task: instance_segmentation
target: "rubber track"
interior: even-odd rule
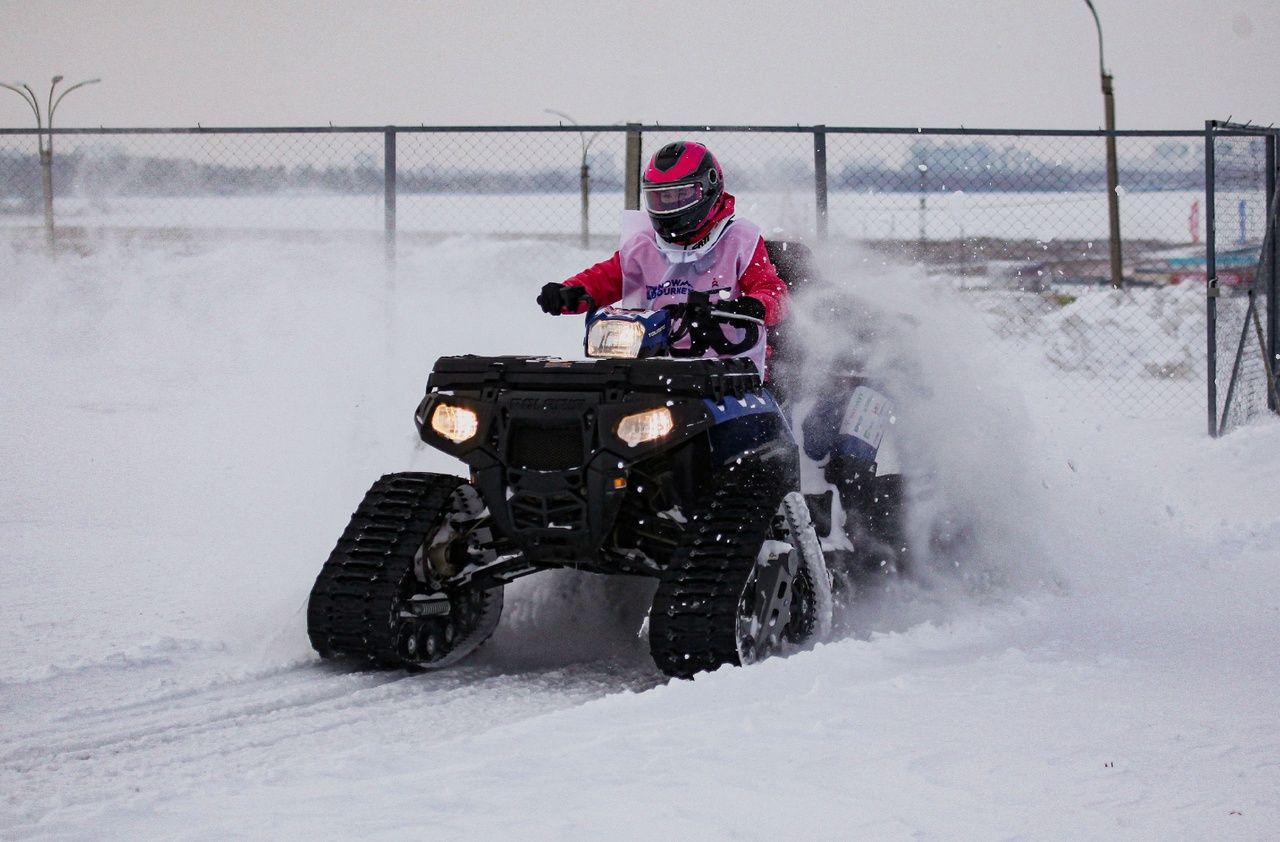
[[[453,476],[424,473],[386,474],[370,488],[322,569],[312,589],[308,605],[308,634],[313,648],[323,656],[342,655],[369,659],[383,666],[403,665],[395,637],[396,631],[388,612],[406,575],[412,574],[415,555],[426,539],[438,529],[442,514],[448,510],[450,497],[463,480]]]
[[[655,663],[667,675],[684,678],[728,664],[740,664],[736,638],[738,603],[784,492],[761,466],[744,463],[729,474],[708,502],[690,518],[683,542],[672,555],[670,565],[655,594],[650,615],[650,650]]]

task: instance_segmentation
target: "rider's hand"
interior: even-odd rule
[[[742,316],[763,321],[765,317],[766,311],[764,304],[758,299],[748,296],[743,296],[738,298],[717,302],[713,307],[718,311]]]
[[[576,312],[585,293],[585,288],[575,285],[564,285],[555,282],[551,282],[544,285],[536,301],[544,312],[553,315],[560,315],[565,312]]]
[[[662,309],[670,313],[673,319],[680,319],[689,324],[696,324],[702,322],[707,324],[711,322],[710,314],[712,308],[705,299],[701,300],[692,299],[685,302],[674,303],[663,306]]]

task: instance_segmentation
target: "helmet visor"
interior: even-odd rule
[[[645,209],[652,214],[664,215],[677,213],[693,207],[703,198],[702,184],[694,183],[645,188],[642,192]]]

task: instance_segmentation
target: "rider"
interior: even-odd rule
[[[787,315],[788,289],[768,257],[760,229],[750,221],[734,217],[734,197],[724,190],[724,175],[714,155],[701,143],[679,140],[662,147],[652,157],[642,176],[642,198],[651,226],[624,239],[621,248],[610,257],[562,282],[545,284],[536,302],[549,314],[580,313],[586,310],[585,294],[601,305],[617,302],[628,308],[651,310],[685,302],[691,290],[710,292],[716,310],[763,321],[766,328],[776,325]],[[748,353],[762,372],[768,352],[762,341]]]

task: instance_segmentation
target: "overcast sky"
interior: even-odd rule
[[[614,121],[924,126],[1097,128],[1102,122],[1096,30],[1084,0],[819,0],[711,2],[572,1],[472,2],[240,0],[0,0],[0,81],[27,81],[42,91],[56,72],[72,81],[101,76],[103,83],[72,93],[58,110],[58,126],[489,124],[549,123],[546,107],[566,111],[584,123]],[[1107,65],[1115,75],[1119,128],[1196,128],[1207,118],[1280,122],[1280,0],[1095,0],[1103,22]],[[0,88],[0,127],[30,127],[33,117],[17,96]]]

